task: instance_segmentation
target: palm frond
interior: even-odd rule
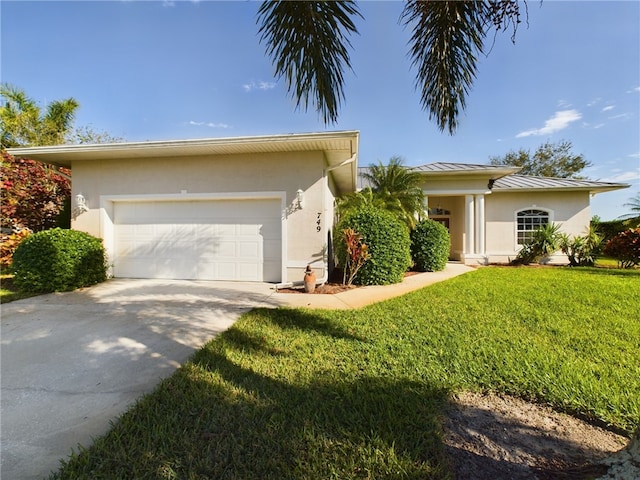
[[[428,2],[416,0],[409,0],[406,5],[401,17],[405,26],[412,25],[412,36],[410,42],[410,55],[413,67],[417,68],[416,88],[420,90],[422,107],[429,113],[429,120],[435,120],[441,131],[447,129],[452,135],[457,128],[460,111],[466,107],[466,97],[476,76],[477,53],[482,52],[486,21],[490,13],[488,5],[483,2],[449,1]]]
[[[351,68],[349,53],[350,43],[347,35],[358,32],[352,18],[362,16],[354,1],[269,1],[262,4],[258,11],[260,41],[266,44],[268,54],[274,63],[277,77],[285,79],[289,93],[293,96],[297,106],[307,110],[310,102],[321,115],[325,124],[337,122],[339,106],[344,99],[344,67]]]

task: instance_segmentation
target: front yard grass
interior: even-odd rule
[[[141,400],[88,449],[81,449],[51,478],[128,478],[145,479],[258,478],[262,479],[449,478],[450,474],[441,439],[441,423],[446,404],[452,393],[465,389],[503,392],[536,401],[630,434],[640,423],[640,271],[578,268],[485,268],[392,300],[353,311],[317,311],[298,309],[257,309],[243,316],[232,328],[204,346],[188,363]]]
[[[13,285],[13,275],[5,273],[0,273],[0,304],[7,303],[12,301],[30,297],[36,294],[21,292]]]

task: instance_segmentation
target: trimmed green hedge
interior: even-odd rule
[[[411,266],[410,241],[408,228],[398,220],[396,216],[388,211],[371,207],[366,207],[349,214],[340,221],[336,228],[337,232],[341,232],[347,228],[352,228],[363,237],[363,243],[367,245],[371,257],[365,263],[358,272],[353,282],[360,285],[382,285],[402,282],[406,270]],[[334,247],[339,263],[343,265],[345,257],[345,245],[339,240],[341,235],[336,235]]]
[[[440,271],[444,269],[448,260],[450,251],[450,236],[449,232],[445,226],[431,219],[425,219],[419,223],[410,235],[411,241],[411,253],[415,268],[419,271]]]
[[[86,233],[74,230],[67,230],[55,228],[30,235],[19,245],[14,254],[12,266],[15,286],[22,291],[36,293],[46,293],[56,291],[68,291],[102,282],[107,279],[107,269],[106,254],[101,240]]]

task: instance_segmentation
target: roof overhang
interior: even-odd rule
[[[343,193],[355,190],[357,178],[357,162],[359,139],[359,131],[328,132],[259,136],[159,141],[131,142],[99,144],[64,145],[8,149],[9,153],[17,157],[27,158],[59,166],[70,168],[74,162],[87,162],[100,160],[157,158],[170,157],[228,155],[238,154],[323,151],[327,169],[334,168],[330,170],[338,189]],[[355,157],[355,161],[339,166],[347,160]]]
[[[420,172],[423,176],[434,177],[456,177],[460,176],[475,177],[484,177],[495,180],[504,176],[513,174],[520,171],[521,167],[494,165],[482,165],[458,163],[445,163],[438,162],[410,168],[412,171]]]
[[[558,191],[584,191],[593,194],[608,192],[631,187],[629,184],[566,178],[544,177],[539,177],[519,175],[512,175],[500,179],[495,183],[493,191],[496,193],[523,192]]]

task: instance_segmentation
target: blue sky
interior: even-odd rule
[[[324,125],[315,111],[297,111],[283,81],[279,81],[258,37],[256,22],[257,2],[185,1],[2,1],[0,5],[1,25],[1,80],[19,87],[41,103],[74,96],[81,104],[76,123],[132,141],[240,136],[355,129],[361,132],[359,163],[364,166],[400,154],[409,166],[441,161],[488,164],[489,158],[522,148],[533,151],[545,141],[571,140],[575,154],[582,154],[594,165],[583,172],[590,179],[629,183],[630,189],[597,195],[592,202],[592,213],[609,220],[629,211],[622,205],[640,190],[640,1],[528,1],[528,19],[518,29],[515,45],[510,42],[510,32],[498,34],[490,53],[480,59],[478,75],[456,134],[442,133],[421,109],[406,48],[410,33],[398,23],[402,2],[360,2],[364,19],[357,22],[360,35],[352,37],[352,72],[346,73],[346,98],[336,125]]]

